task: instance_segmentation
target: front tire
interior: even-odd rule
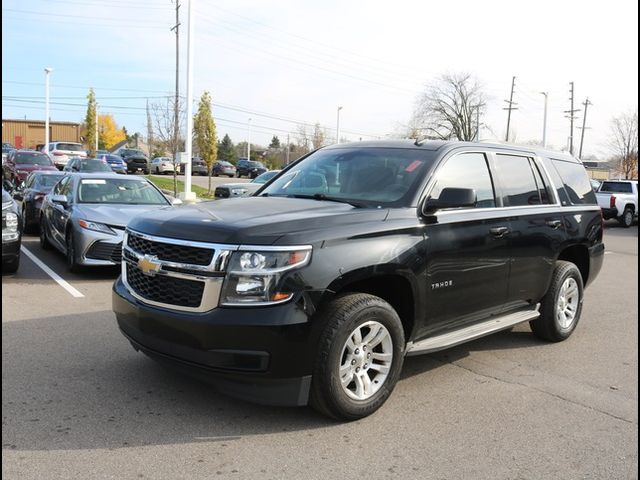
[[[324,325],[314,366],[310,396],[310,405],[319,412],[338,420],[354,420],[368,416],[382,406],[391,394],[399,377],[404,357],[405,341],[402,323],[394,309],[382,299],[372,295],[355,293],[336,298],[326,306],[319,319]]]
[[[550,286],[545,296],[541,302],[540,317],[530,322],[531,329],[538,338],[553,342],[563,341],[569,337],[575,329],[579,321],[582,309],[584,288],[581,273],[575,264],[565,261],[558,261],[555,268]]]
[[[3,273],[13,274],[16,273],[19,267],[20,261],[20,257],[21,256],[17,255],[15,257],[9,260],[7,260],[3,261],[2,265],[2,269]]]
[[[66,237],[66,262],[68,268],[71,273],[78,273],[81,268],[76,259],[76,248],[74,240],[72,230],[68,230]]]
[[[617,219],[624,228],[629,228],[632,226],[634,213],[632,209],[628,207],[626,209],[625,207],[623,214]]]
[[[49,241],[47,236],[46,229],[45,220],[43,215],[41,215],[39,231],[39,235],[40,245],[43,250],[48,250],[52,247]]]

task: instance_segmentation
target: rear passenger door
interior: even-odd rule
[[[427,250],[426,259],[427,273],[426,286],[427,312],[423,329],[418,335],[424,337],[437,332],[480,321],[501,310],[506,300],[509,268],[508,235],[509,223],[503,216],[495,191],[493,179],[489,167],[487,154],[480,152],[464,152],[455,154],[445,160],[435,173],[433,183],[427,188],[427,197],[437,199],[444,188],[471,188],[476,191],[477,206],[439,210],[424,219],[427,223],[425,230]]]
[[[499,189],[510,226],[508,242],[511,259],[510,264],[509,284],[506,309],[515,309],[531,302],[535,303],[539,301],[548,289],[557,254],[565,238],[565,228],[559,202],[551,188],[548,176],[541,162],[532,155],[496,152],[493,157]]]

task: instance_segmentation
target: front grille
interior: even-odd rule
[[[185,279],[162,275],[150,276],[146,276],[135,266],[127,262],[126,265],[126,280],[131,289],[139,295],[146,299],[156,302],[184,307],[190,307],[195,308],[199,307],[202,299],[205,283],[198,281]]]
[[[122,243],[115,244],[103,241],[94,242],[86,253],[87,258],[100,260],[111,261],[115,263],[120,263],[122,259]]]
[[[159,260],[204,266],[210,265],[215,251],[211,249],[166,243],[148,240],[135,234],[130,232],[128,236],[128,247],[142,255],[152,255],[157,256]]]

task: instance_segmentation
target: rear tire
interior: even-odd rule
[[[617,219],[624,228],[629,228],[632,226],[633,222],[634,213],[632,209],[628,207],[624,209],[623,214]]]
[[[535,336],[544,340],[555,342],[563,341],[569,337],[575,329],[580,319],[583,301],[583,280],[579,270],[575,264],[565,261],[557,261],[550,286],[541,302],[540,311],[540,317],[530,322],[530,326]]]
[[[32,233],[36,230],[35,226],[32,221],[29,217],[27,212],[28,212],[27,208],[23,205],[22,212],[22,216],[24,228],[24,232],[27,233]]]
[[[394,309],[381,298],[367,294],[354,293],[339,297],[328,303],[318,319],[325,326],[320,339],[314,366],[309,404],[323,414],[339,420],[354,420],[368,416],[382,406],[391,394],[399,377],[404,357],[405,341],[402,323]]]

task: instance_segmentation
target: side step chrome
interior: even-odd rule
[[[518,324],[536,319],[540,316],[539,310],[539,303],[536,306],[526,310],[508,314],[503,316],[496,317],[478,324],[475,324],[465,328],[422,340],[415,343],[411,342],[407,343],[406,354],[408,356],[417,355],[434,352],[458,345],[496,332],[510,328]]]

